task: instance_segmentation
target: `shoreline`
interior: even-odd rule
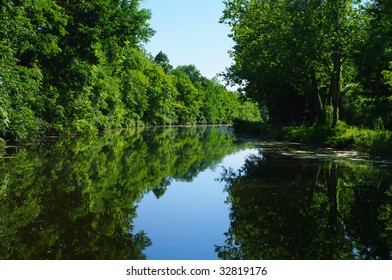
[[[343,122],[339,122],[338,126],[333,129],[325,127],[295,126],[287,126],[273,125],[265,123],[240,121],[236,121],[233,125],[236,132],[241,133],[247,133],[258,137],[264,140],[273,140],[295,142],[317,147],[326,147],[336,149],[360,152],[375,156],[379,156],[392,159],[392,132],[388,130],[372,130],[348,125]]]

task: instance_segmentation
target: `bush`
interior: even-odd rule
[[[380,155],[390,157],[392,157],[392,132],[384,130],[368,130],[362,129],[355,137],[355,150],[362,151],[374,155]]]
[[[286,127],[283,129],[284,139],[291,141],[296,141],[308,144],[315,145],[324,145],[327,139],[333,135],[333,130],[329,128],[325,127],[311,127],[304,125],[296,127]]]
[[[83,119],[77,119],[79,120],[75,120],[72,124],[71,131],[71,133],[82,134],[96,134],[98,131],[98,129],[91,123]]]
[[[334,132],[333,136],[331,136],[327,139],[325,144],[332,147],[342,149],[353,149],[355,144],[355,138],[359,131],[359,128],[351,126],[348,126],[346,123],[339,121],[338,126],[333,130]]]

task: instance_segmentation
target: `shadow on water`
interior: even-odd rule
[[[346,152],[340,152],[328,150],[311,150],[295,145],[287,145],[279,143],[261,143],[259,153],[248,158],[242,168],[238,170],[224,169],[221,180],[225,182],[228,195],[227,202],[230,206],[230,227],[226,234],[225,245],[216,246],[217,255],[223,259],[392,259],[392,182],[391,165],[381,160],[376,161]]]
[[[172,180],[190,181],[200,172],[219,163],[225,155],[237,149],[233,143],[235,137],[224,128],[196,127],[198,128],[179,128],[151,129],[140,132],[128,131],[109,134],[100,137],[41,142],[25,147],[16,147],[15,151],[0,159],[0,259],[144,259],[143,249],[151,245],[151,240],[143,231],[134,232],[133,220],[136,215],[136,205],[146,193],[153,191],[157,197],[163,196],[166,188]]]

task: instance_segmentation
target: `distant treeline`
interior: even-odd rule
[[[178,67],[173,69],[165,53],[159,53],[155,58],[143,49],[143,45],[154,33],[148,23],[151,15],[148,10],[139,8],[140,0],[11,0],[0,0],[0,139],[22,140],[47,134],[95,133],[101,129],[129,127],[140,125],[159,125],[208,123],[212,124],[230,122],[235,118],[254,120],[261,119],[257,104],[244,99],[237,93],[229,91],[215,79],[207,79],[192,65]]]
[[[392,1],[387,0],[252,0],[227,0],[223,16],[221,20],[232,28],[231,36],[236,43],[231,53],[235,62],[227,73],[227,78],[233,82],[241,84],[247,95],[262,103],[266,109],[270,123],[281,125],[293,125],[304,124],[335,128],[340,120],[355,126],[381,130],[392,128]]]

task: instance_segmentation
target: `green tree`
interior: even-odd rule
[[[217,79],[211,79],[205,88],[205,100],[204,104],[201,109],[205,118],[207,122],[212,124],[219,123],[224,123],[223,108],[225,105],[223,95],[226,90],[218,81]]]
[[[153,34],[146,21],[150,18],[150,13],[144,9],[139,10],[139,1],[100,0],[95,2],[87,1],[60,1],[70,19],[67,25],[67,35],[61,43],[62,53],[56,58],[57,64],[48,72],[57,74],[49,84],[55,85],[60,93],[58,103],[65,108],[65,118],[71,121],[77,132],[81,124],[85,124],[90,128],[113,127],[124,125],[129,118],[125,118],[126,113],[122,98],[125,94],[121,86],[125,86],[116,77],[118,64],[121,64],[121,56],[124,48],[137,47],[139,43],[144,42]],[[80,108],[81,110],[76,110],[72,108]]]
[[[392,54],[392,44],[390,40],[392,32],[392,3],[389,1],[376,1],[380,7],[382,14],[382,18],[381,22],[383,33],[384,31],[385,36],[383,36],[385,41],[385,55],[388,60],[389,58],[389,70],[383,70],[382,73],[384,77],[384,82],[388,85],[390,90],[385,92],[389,101],[389,109],[391,108],[392,102],[392,69]],[[388,122],[392,123],[392,117],[389,113]],[[391,123],[388,127],[392,127]]]
[[[169,74],[173,69],[173,67],[170,63],[170,61],[167,55],[161,51],[155,56],[154,61],[154,62],[160,65],[161,65],[165,72],[165,73]]]
[[[45,131],[47,124],[44,119],[45,115],[44,105],[45,101],[45,93],[42,87],[45,73],[42,68],[40,59],[51,57],[60,51],[58,43],[60,37],[65,34],[64,27],[67,18],[61,16],[62,10],[55,2],[48,0],[39,0],[37,1],[1,1],[0,36],[0,121],[0,135],[6,138],[21,140],[41,134]]]
[[[193,82],[188,74],[177,68],[172,72],[175,77],[175,83],[178,93],[177,101],[176,105],[178,113],[177,114],[179,118],[179,123],[189,124],[193,124],[200,123],[202,118],[200,109],[204,101],[203,98],[204,96],[201,87],[197,88]]]
[[[392,59],[391,52],[388,50],[391,48],[390,39],[391,37],[390,32],[391,28],[390,23],[390,5],[389,1],[364,1],[362,5],[362,15],[366,20],[366,24],[360,26],[364,32],[363,40],[359,41],[353,54],[354,60],[353,64],[355,73],[354,80],[343,88],[342,95],[342,103],[347,104],[342,112],[344,118],[349,123],[360,126],[366,126],[372,128],[376,126],[376,120],[382,120],[385,127],[390,129],[392,119],[390,114],[391,108],[391,104],[387,98],[391,95],[391,91],[386,84],[382,73],[388,69],[388,64]]]
[[[143,49],[143,45],[154,33],[148,22],[152,14],[148,10],[140,8],[140,0],[99,0],[95,1],[81,0],[36,0],[19,1],[1,0],[0,35],[0,138],[18,141],[45,134],[71,134],[96,133],[107,128],[117,128],[148,124],[185,124],[229,122],[238,116],[241,105],[236,96],[202,76],[199,70],[193,65],[181,66],[174,71],[166,54],[161,52],[154,58]]]
[[[137,48],[133,48],[129,43],[121,51],[118,61],[116,61],[115,71],[116,75],[120,80],[120,88],[122,96],[122,101],[125,106],[126,112],[126,125],[137,124],[141,122],[147,112],[148,106],[148,101],[147,90],[149,87],[149,79],[147,76],[147,70],[150,66],[150,62],[147,55],[141,50]]]
[[[236,43],[232,52],[235,63],[228,71],[227,78],[239,84],[244,85],[244,89],[248,96],[255,98],[267,106],[272,121],[283,123],[290,123],[293,117],[303,111],[310,111],[311,121],[321,124],[327,123],[328,115],[328,108],[331,107],[330,120],[329,126],[336,127],[338,117],[342,70],[342,65],[349,60],[355,40],[359,40],[361,19],[358,10],[352,1],[314,1],[310,0],[298,1],[251,1],[225,1],[226,7],[221,21],[231,26],[232,30],[231,36]]]
[[[168,125],[177,123],[177,117],[175,109],[175,101],[177,97],[178,93],[175,87],[172,76],[166,74],[161,66],[153,62],[146,70],[145,74],[149,80],[149,85],[147,89],[148,103],[148,108],[143,120],[147,123],[155,125]]]

